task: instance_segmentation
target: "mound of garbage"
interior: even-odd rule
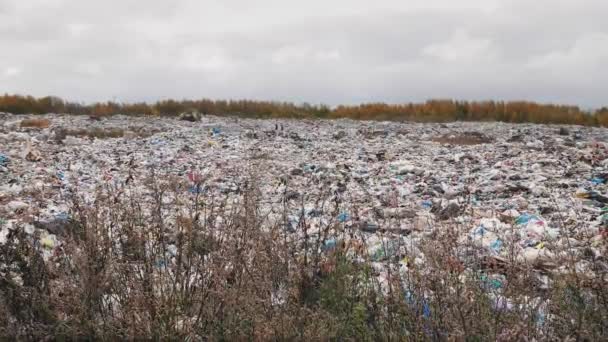
[[[403,271],[414,265],[424,265],[428,258],[419,248],[421,242],[451,227],[460,244],[473,246],[476,254],[493,265],[517,262],[535,269],[540,286],[550,286],[549,272],[564,272],[573,266],[582,276],[594,277],[598,269],[608,269],[605,257],[608,220],[608,135],[605,129],[592,127],[493,123],[451,123],[447,124],[308,120],[262,120],[227,118],[186,113],[176,118],[112,116],[100,121],[91,121],[84,117],[52,114],[42,116],[45,125],[24,125],[19,123],[34,117],[5,115],[0,118],[0,244],[5,244],[9,231],[21,229],[38,241],[44,250],[44,262],[53,262],[71,223],[71,210],[68,198],[76,193],[94,206],[96,189],[102,184],[116,187],[145,188],[144,179],[152,173],[162,177],[173,177],[189,184],[183,196],[204,195],[239,199],[254,179],[264,204],[261,209],[268,217],[280,220],[285,214],[285,229],[295,236],[319,234],[321,226],[334,223],[355,235],[326,236],[320,248],[331,250],[337,243],[350,244],[356,235],[366,242],[361,247],[376,265],[377,277],[381,283],[388,283],[389,264],[397,264]],[[122,134],[64,135],[68,131],[103,132],[121,129]],[[463,269],[481,267],[464,254],[457,262]],[[486,275],[501,287],[504,281],[498,266]],[[564,262],[568,255],[588,255],[577,259],[574,265]],[[319,199],[338,205],[334,209],[321,205]],[[301,229],[303,220],[307,222],[307,231]],[[54,136],[63,132],[60,140]]]

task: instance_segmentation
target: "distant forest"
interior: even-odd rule
[[[0,112],[21,114],[70,113],[68,114],[103,116],[116,114],[135,115],[174,116],[186,111],[197,111],[203,114],[257,118],[324,118],[328,119],[343,118],[362,120],[379,120],[429,122],[472,121],[497,121],[517,123],[572,124],[594,126],[608,126],[608,108],[605,107],[594,111],[585,111],[576,106],[544,104],[522,101],[476,101],[430,100],[423,103],[394,104],[372,103],[357,105],[331,107],[324,105],[297,104],[285,102],[243,100],[163,100],[152,103],[123,103],[109,102],[86,104],[71,102],[55,97],[35,98],[31,96],[11,95],[6,94],[0,97]]]

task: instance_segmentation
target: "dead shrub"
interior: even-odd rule
[[[23,128],[37,128],[41,129],[50,127],[51,121],[47,119],[25,119],[20,122],[20,127]]]

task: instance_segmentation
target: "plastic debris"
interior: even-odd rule
[[[322,247],[322,250],[325,251],[330,251],[335,249],[337,244],[336,240],[334,239],[329,239],[325,241]]]
[[[3,154],[0,154],[0,166],[4,167],[8,166],[8,164],[10,160],[10,158]]]
[[[343,223],[349,220],[350,218],[350,216],[346,213],[343,213],[339,214],[337,219],[338,219],[339,222]]]
[[[424,208],[428,208],[430,209],[432,207],[433,203],[431,201],[427,200],[421,202],[421,206]]]
[[[17,126],[0,135],[0,217],[0,243],[14,226],[23,226],[29,236],[37,240],[49,259],[66,236],[71,219],[67,199],[73,190],[86,202],[100,185],[108,187],[126,185],[134,193],[148,189],[144,178],[151,173],[178,180],[185,200],[222,196],[228,206],[242,198],[244,190],[251,188],[251,170],[255,171],[256,186],[262,201],[260,214],[278,216],[282,231],[295,243],[302,240],[305,223],[310,227],[305,233],[320,242],[313,247],[328,253],[340,246],[355,246],[361,258],[370,258],[378,277],[386,277],[386,269],[399,262],[402,267],[422,267],[429,259],[420,244],[449,229],[467,249],[471,246],[476,257],[490,259],[497,268],[514,259],[543,272],[560,266],[560,247],[577,255],[602,256],[608,237],[608,154],[605,147],[605,129],[569,127],[567,135],[553,126],[522,124],[457,122],[444,124],[334,120],[262,120],[206,116],[191,111],[177,118],[113,116],[97,122],[78,116],[48,115],[54,126],[84,129],[137,129],[141,136],[103,139],[69,136],[59,141],[35,139],[42,132],[24,130]],[[503,279],[486,270],[488,292],[500,292],[507,285]],[[479,263],[467,259],[469,255],[458,255],[461,272],[478,271]],[[496,296],[493,305],[498,310],[513,309],[510,298]],[[605,259],[596,256],[599,269],[607,267]],[[174,247],[168,247],[167,260],[174,257]],[[323,236],[326,226],[337,229]],[[431,315],[430,308],[421,310],[422,315]],[[588,272],[582,263],[578,268]]]

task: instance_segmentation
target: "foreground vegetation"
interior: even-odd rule
[[[574,124],[596,126],[608,126],[608,108],[603,108],[593,111],[585,111],[575,106],[553,105],[519,101],[512,102],[494,101],[475,102],[444,100],[434,100],[416,104],[412,103],[395,105],[376,103],[330,108],[324,105],[295,104],[291,103],[243,100],[232,101],[201,99],[203,100],[164,100],[153,103],[127,103],[105,102],[86,105],[67,101],[54,97],[35,98],[30,96],[5,95],[0,97],[0,112],[9,112],[15,114],[27,114],[64,113],[88,115],[110,115],[115,114],[138,115],[161,115],[174,116],[185,111],[193,110],[206,114],[264,118],[346,118],[368,120],[384,120],[430,122],[469,121],[498,121],[518,123]]]
[[[582,253],[566,260],[570,271],[551,275],[548,288],[537,282],[538,271],[511,258],[498,263],[480,255],[478,246],[457,241],[463,228],[455,222],[435,226],[418,250],[387,242],[381,252],[370,256],[365,248],[365,235],[334,220],[315,228],[304,211],[296,226],[286,218],[294,201],[286,199],[276,205],[279,216],[264,211],[254,172],[248,186],[235,195],[210,196],[198,191],[187,191],[193,187],[169,176],[147,175],[144,187],[101,185],[92,197],[72,196],[70,218],[60,233],[63,243],[55,251],[50,262],[44,262],[41,245],[21,228],[12,230],[0,250],[0,336],[11,339],[133,339],[226,340],[254,339],[341,340],[606,340],[608,333],[608,291],[605,285],[606,269],[594,269],[595,278],[577,272],[574,262],[586,257],[594,266],[599,256]],[[316,198],[317,209],[336,217],[344,205],[328,192]],[[500,280],[490,278],[490,274],[500,274]],[[427,257],[420,264],[421,252]]]

